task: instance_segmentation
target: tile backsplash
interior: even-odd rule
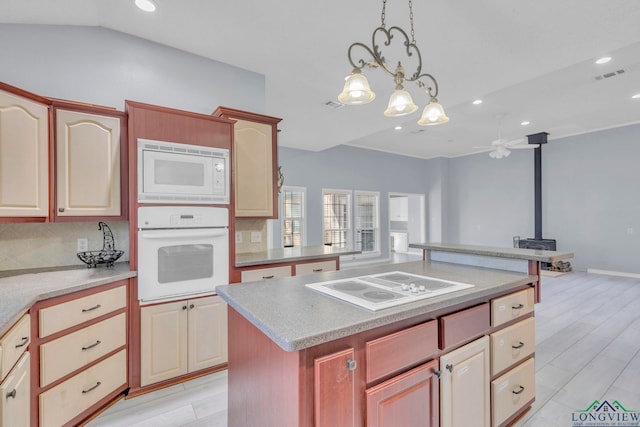
[[[78,265],[86,265],[77,258],[77,238],[87,238],[89,250],[100,250],[103,246],[103,233],[98,228],[98,221],[94,222],[70,223],[32,223],[0,224],[0,271],[48,267],[60,267]],[[118,261],[129,261],[129,221],[112,221],[107,223],[113,233],[115,242],[115,249],[126,251]]]
[[[235,252],[239,253],[258,252],[267,250],[267,224],[266,220],[260,219],[236,219],[235,224],[235,228],[236,236],[231,236],[231,238],[236,238]],[[252,232],[256,237],[259,236],[259,241],[251,241]],[[238,236],[241,241],[238,241]]]

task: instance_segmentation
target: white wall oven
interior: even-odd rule
[[[138,298],[141,304],[146,304],[214,294],[216,285],[228,284],[229,245],[228,228],[228,208],[193,206],[144,206],[138,208]]]
[[[137,139],[138,203],[205,204],[228,204],[230,196],[230,182],[229,149],[215,148],[185,144],[144,139]]]

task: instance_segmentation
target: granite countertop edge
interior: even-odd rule
[[[118,263],[111,268],[102,267],[94,268],[79,267],[24,270],[12,275],[0,278],[0,336],[4,335],[35,303],[44,300],[134,277],[137,275],[136,271],[130,271],[128,263]]]
[[[305,261],[306,260],[331,258],[348,255],[352,255],[362,253],[358,250],[335,248],[324,246],[307,246],[300,248],[271,249],[266,251],[241,253],[237,254],[234,263],[235,267],[248,267],[252,266],[273,264],[287,262]]]
[[[456,244],[436,243],[410,243],[408,247],[413,248],[441,252],[462,253],[472,255],[477,255],[498,257],[511,259],[530,260],[544,262],[555,262],[560,260],[573,258],[574,254],[570,252],[565,252],[545,250],[521,248],[507,248],[483,246]]]
[[[480,298],[498,293],[507,292],[537,280],[537,276],[510,272],[513,276],[495,285],[487,286],[483,285],[472,290],[445,295],[428,300],[419,301],[376,312],[371,312],[314,292],[307,289],[307,297],[316,300],[325,306],[335,307],[339,311],[358,310],[362,313],[361,318],[354,321],[336,321],[337,326],[320,332],[316,331],[309,333],[288,333],[291,326],[252,310],[251,303],[246,303],[247,296],[237,297],[233,295],[234,286],[246,286],[250,284],[241,284],[229,285],[217,288],[217,292],[225,301],[232,308],[245,318],[285,351],[294,352],[361,332],[419,316],[442,310]],[[284,278],[271,282],[268,286],[277,286],[278,280],[284,286],[301,286],[301,277],[295,278]],[[486,270],[482,268],[450,265],[446,268],[456,268]],[[401,269],[401,264],[397,264],[389,269]],[[260,283],[255,283],[251,286],[267,286]],[[300,327],[304,331],[304,318]],[[292,319],[284,314],[282,319]],[[353,274],[353,278],[359,274]],[[317,305],[311,302],[311,306]]]

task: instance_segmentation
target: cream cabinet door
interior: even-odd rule
[[[485,336],[442,356],[440,360],[441,376],[440,392],[441,414],[441,427],[490,427],[490,368],[489,337]]]
[[[49,172],[48,161],[49,157],[48,116],[48,107],[44,105],[10,93],[0,90],[0,217],[48,217],[48,201],[49,191],[48,186]]]
[[[0,427],[28,427],[30,423],[30,354],[26,351],[14,368],[0,385]]]
[[[141,385],[143,386],[182,375],[187,374],[188,370],[187,348],[188,330],[188,301],[180,301],[171,303],[141,307]]]
[[[56,178],[57,198],[56,215],[61,216],[119,216],[121,212],[120,118],[57,109],[56,114]]]
[[[218,296],[189,300],[188,323],[188,371],[191,372],[222,364],[227,362],[227,304]]]
[[[274,192],[273,184],[272,129],[271,125],[243,120],[238,120],[234,126],[234,149],[233,153],[234,163],[235,193],[235,217],[271,217],[275,213],[273,204]]]

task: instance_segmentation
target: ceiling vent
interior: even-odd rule
[[[626,72],[624,69],[620,69],[615,71],[610,72],[600,75],[594,77],[596,81],[597,80],[602,80],[620,75],[625,73]]]
[[[345,106],[341,103],[337,101],[334,101],[330,100],[325,102],[324,101],[324,105],[331,108],[335,109],[339,109]]]
[[[425,131],[425,129],[419,129],[417,130],[413,130],[409,132],[412,134],[417,134],[421,133]]]

